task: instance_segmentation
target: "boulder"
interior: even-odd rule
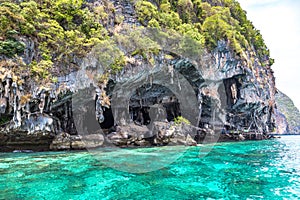
[[[104,136],[101,134],[91,134],[87,135],[81,135],[81,140],[80,140],[82,143],[78,142],[76,143],[78,144],[73,143],[73,140],[71,144],[72,149],[75,149],[76,145],[79,149],[84,148],[88,149],[91,148],[96,148],[102,146],[104,143]],[[83,142],[83,147],[82,145]]]
[[[197,129],[192,126],[183,123],[179,125],[171,124],[167,122],[155,122],[154,125],[153,132],[155,136],[154,143],[156,145],[188,145],[188,146],[192,145],[196,145],[197,143],[192,137],[191,135],[196,135],[197,131]]]
[[[85,149],[94,148],[102,146],[104,142],[104,138],[103,135],[99,134],[81,135],[70,135],[67,133],[59,133],[52,142],[50,146],[51,151],[52,150],[80,150]]]
[[[50,149],[53,150],[67,150],[71,149],[71,136],[67,133],[61,133],[57,135],[56,135],[54,139],[50,145]]]
[[[196,145],[196,142],[191,135],[195,135],[197,133],[192,133],[192,130],[197,130],[188,125],[189,129],[184,125],[180,125],[176,126],[173,124],[166,122],[154,122],[153,125],[152,130],[149,130],[147,126],[143,126],[137,125],[133,123],[129,124],[126,126],[118,126],[115,132],[110,133],[106,136],[108,143],[118,146],[149,146],[156,145],[154,146],[171,145]]]
[[[145,141],[151,136],[151,134],[146,126],[142,126],[132,123],[125,126],[117,126],[116,131],[111,133],[106,136],[108,143],[118,146],[148,146],[149,142]]]
[[[37,131],[33,133],[35,134],[30,134],[26,131],[25,131],[14,129],[13,131],[9,132],[0,132],[0,151],[11,152],[15,150],[20,150],[20,151],[24,150],[41,151],[47,151],[50,149],[49,147],[51,143],[54,138],[54,136],[51,132],[41,131]]]

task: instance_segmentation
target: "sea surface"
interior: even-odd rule
[[[255,141],[209,144],[196,147],[171,147],[128,149],[100,149],[94,152],[85,151],[69,152],[16,153],[0,153],[0,199],[6,199],[10,200],[17,199],[75,199],[181,199],[268,199],[272,200],[281,199],[300,199],[300,136],[284,136],[279,139],[264,141]]]

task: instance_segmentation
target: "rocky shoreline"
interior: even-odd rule
[[[147,126],[142,126],[134,123],[124,126],[118,126],[113,130],[104,130],[98,133],[82,135],[73,135],[63,132],[56,135],[50,132],[44,131],[37,131],[33,133],[29,133],[25,131],[5,133],[1,132],[0,135],[0,152],[28,152],[51,151],[80,150],[87,150],[96,148],[107,147],[132,148],[154,147],[183,145],[186,146],[195,146],[203,143],[230,142],[248,140],[260,140],[269,139],[271,136],[254,133],[246,133],[242,134],[237,132],[225,133],[218,132],[211,129],[203,129],[182,123],[175,125],[174,123],[162,122],[155,122],[151,132]]]

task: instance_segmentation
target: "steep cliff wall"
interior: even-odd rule
[[[91,146],[104,142],[119,145],[151,145],[166,144],[171,140],[160,139],[157,122],[166,122],[168,129],[183,115],[194,128],[193,139],[201,143],[200,135],[216,135],[221,132],[232,133],[248,133],[265,134],[273,130],[275,126],[274,112],[275,100],[275,80],[271,66],[273,60],[269,58],[268,51],[259,33],[247,19],[244,12],[236,1],[189,1],[185,2],[169,1],[162,3],[158,1],[119,1],[90,1],[73,4],[67,1],[57,1],[50,13],[44,12],[45,8],[51,5],[51,1],[41,1],[39,5],[34,1],[22,2],[21,7],[21,16],[5,15],[9,24],[19,19],[26,27],[31,25],[28,13],[35,11],[37,15],[36,19],[40,24],[33,30],[25,32],[24,28],[10,26],[18,32],[10,33],[8,27],[1,40],[1,56],[0,87],[1,97],[0,102],[1,124],[1,145],[16,148],[24,143],[24,139],[18,140],[18,134],[24,138],[28,137],[28,144],[39,144],[39,135],[44,137],[48,145],[55,137],[54,149],[83,148],[84,144],[80,143],[78,135],[93,135],[102,130],[101,142],[94,142]],[[147,127],[143,136],[138,136],[134,133],[124,136],[124,126],[132,127],[132,122],[137,126]],[[2,3],[0,8],[7,12],[18,8],[12,7],[19,4],[10,4]],[[169,138],[178,135],[180,131],[173,131]]]
[[[287,133],[296,134],[300,134],[300,114],[299,110],[295,106],[292,100],[282,92],[278,91],[279,92],[275,95],[276,99],[276,103],[277,107],[276,116],[277,125],[283,124],[281,125],[285,127],[283,130],[279,128],[276,129],[278,129],[277,133],[282,133],[289,134]]]

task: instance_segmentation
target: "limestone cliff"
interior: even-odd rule
[[[44,1],[26,1],[21,4],[21,16],[5,15],[9,21],[21,20],[19,28],[11,25],[12,29],[20,29],[20,32],[10,32],[9,27],[1,39],[0,100],[1,126],[0,132],[1,149],[8,150],[27,147],[45,150],[49,148],[56,149],[84,148],[85,144],[82,140],[91,147],[104,144],[112,144],[120,146],[137,146],[179,144],[193,144],[193,141],[202,142],[207,135],[212,142],[223,131],[228,137],[238,139],[234,134],[250,133],[244,137],[252,138],[252,134],[260,134],[262,138],[275,127],[275,80],[271,66],[273,61],[259,33],[247,19],[245,13],[236,1],[131,1],[123,0],[99,1],[95,0],[79,1],[73,5],[71,1],[57,1],[49,15],[46,10],[52,1]],[[40,24],[33,30],[25,30],[21,26],[31,27],[30,17],[24,14],[29,11],[38,13],[36,19]],[[0,7],[9,14],[18,4],[13,5],[3,2]],[[181,122],[175,123],[181,115],[190,124],[187,129]],[[135,131],[142,131],[140,135]]]
[[[279,127],[276,129],[278,129],[277,133],[294,134],[299,134],[300,132],[300,114],[299,110],[295,106],[293,102],[288,96],[283,93],[279,91],[277,91],[279,92],[275,95],[277,104],[276,102],[277,107],[276,112],[276,118],[277,124],[282,126],[284,127],[283,129]]]

